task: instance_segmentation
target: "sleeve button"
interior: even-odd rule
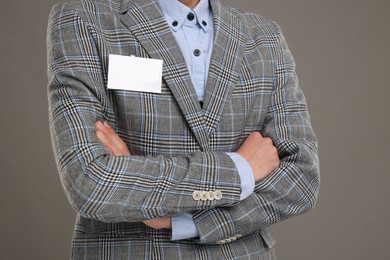
[[[218,190],[214,192],[214,198],[217,200],[221,200],[222,198],[222,192],[219,190]]]
[[[207,201],[208,199],[207,192],[206,191],[202,191],[201,193],[200,191],[200,199],[203,201]]]
[[[207,196],[208,200],[213,201],[215,198],[215,193],[213,191],[209,191],[208,193],[207,191]]]
[[[197,201],[199,201],[201,198],[200,192],[198,191],[194,191],[192,195],[193,199]]]

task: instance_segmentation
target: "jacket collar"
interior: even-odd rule
[[[217,0],[209,0],[213,12],[214,26],[214,41],[219,43],[214,44],[204,102],[204,110],[201,108],[184,59],[172,33],[165,19],[157,0],[122,0],[120,10],[122,23],[129,29],[152,58],[164,60],[163,78],[170,88],[197,140],[202,150],[209,150],[209,139],[222,116],[226,103],[228,102],[238,77],[245,46],[245,33],[241,21]]]

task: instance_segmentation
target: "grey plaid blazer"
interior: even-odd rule
[[[316,139],[311,127],[305,99],[298,85],[294,62],[279,27],[274,23],[252,13],[245,13],[223,5],[217,0],[210,0],[214,16],[215,32],[213,51],[203,108],[199,103],[182,55],[156,0],[79,0],[55,6],[50,14],[48,32],[48,79],[49,119],[56,162],[67,198],[78,213],[72,246],[72,259],[274,259],[273,240],[269,228],[272,224],[307,211],[315,205],[319,186],[319,175]],[[282,164],[268,178],[256,184],[255,193],[240,203],[240,179],[234,164],[226,152],[236,151],[252,131],[258,131],[272,139],[279,152]],[[131,55],[164,60],[162,94],[107,89],[108,54]],[[184,212],[192,213],[200,235],[196,238],[180,241],[171,241],[169,230],[153,230],[142,224],[142,220]],[[133,156],[125,157],[112,157],[96,138],[94,124],[97,119],[107,120],[127,144]],[[197,199],[193,192],[217,192],[223,195],[220,199]]]

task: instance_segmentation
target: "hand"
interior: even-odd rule
[[[96,135],[100,142],[110,151],[110,155],[115,156],[130,156],[131,154],[127,147],[125,143],[106,122],[103,123],[99,121],[95,122],[96,131]],[[164,217],[143,221],[143,223],[150,227],[154,229],[171,229],[171,217]]]
[[[95,124],[96,130],[96,135],[100,142],[110,151],[110,155],[115,156],[127,156],[131,155],[130,151],[128,149],[126,144],[125,143],[106,122],[103,123],[99,121],[98,120]]]
[[[143,221],[143,223],[150,227],[154,229],[171,229],[171,217],[167,216],[164,217],[160,218],[159,218]]]
[[[272,171],[279,167],[280,163],[278,152],[271,139],[269,138],[264,138],[261,134],[257,132],[253,132],[244,142],[238,150],[237,153],[247,160],[251,168],[252,168],[255,179],[255,183],[262,180],[272,173]]]

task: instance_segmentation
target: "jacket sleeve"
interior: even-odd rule
[[[220,207],[208,210],[193,212],[193,217],[199,233],[198,243],[209,244],[230,242],[238,237],[245,236],[255,232],[267,232],[269,226],[283,220],[300,214],[309,210],[315,205],[319,189],[319,165],[317,149],[317,141],[312,129],[304,95],[298,85],[294,61],[287,46],[286,42],[278,26],[275,25],[279,41],[274,51],[276,62],[275,73],[276,77],[275,86],[271,98],[262,134],[271,138],[278,150],[281,164],[273,173],[264,180],[256,184],[254,193],[237,205],[230,207]]]
[[[54,7],[49,18],[48,35],[48,80],[49,122],[55,158],[65,192],[70,202],[81,216],[105,222],[136,222],[186,211],[206,209],[219,206],[228,206],[237,203],[240,198],[240,179],[233,162],[225,153],[209,152],[197,152],[187,156],[175,157],[153,156],[143,156],[112,157],[106,149],[99,142],[95,135],[95,121],[102,118],[115,124],[115,116],[107,90],[105,77],[107,50],[99,37],[99,32],[81,18],[77,11],[67,4]],[[211,201],[194,200],[193,191],[222,191],[222,199]]]

